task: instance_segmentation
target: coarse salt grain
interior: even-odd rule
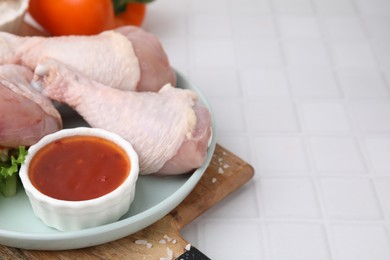
[[[136,239],[135,244],[142,245],[146,245],[147,244],[147,240],[137,240]]]
[[[162,239],[158,242],[161,244],[166,244],[166,240]]]
[[[185,248],[187,251],[190,251],[191,247],[191,244],[190,243],[186,245]]]
[[[224,169],[221,167],[218,168],[218,173],[220,174],[224,174]]]
[[[172,238],[165,234],[164,236],[164,240],[165,238],[169,243],[172,239]]]
[[[173,245],[174,244],[178,243],[177,242],[176,239],[172,240]]]
[[[160,260],[173,260],[173,252],[168,246],[166,250],[167,252],[167,257],[161,257]]]
[[[168,247],[167,248],[167,253],[168,257],[171,257],[172,259],[173,255],[173,251]]]
[[[223,166],[223,168],[227,169],[228,167],[229,169],[230,165],[225,163]]]
[[[214,183],[218,182],[216,181],[218,180],[214,177],[215,178],[212,178],[211,182]]]
[[[138,245],[147,245],[145,246],[149,249],[150,247],[151,249],[153,245],[146,240],[140,239],[138,241],[137,239],[134,243]]]

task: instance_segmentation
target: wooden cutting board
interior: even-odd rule
[[[254,168],[231,152],[217,144],[213,157],[208,168],[197,185],[187,198],[177,207],[167,215],[154,224],[134,234],[112,242],[92,247],[82,249],[62,251],[32,251],[21,249],[8,247],[0,245],[0,259],[153,259],[168,258],[172,255],[174,259],[180,256],[185,252],[190,242],[185,240],[180,234],[180,230],[214,205],[246,183],[254,176]]]

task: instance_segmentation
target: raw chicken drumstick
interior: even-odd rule
[[[123,26],[114,30],[129,38],[128,39],[132,42],[136,56],[137,56],[140,64],[141,70],[140,80],[138,84],[143,91],[156,91],[165,84],[170,83],[174,86],[176,85],[176,75],[173,69],[171,69],[168,58],[160,42],[156,36],[141,29],[141,28],[134,26]]]
[[[62,121],[59,113],[54,107],[49,99],[35,90],[29,85],[33,75],[32,71],[22,66],[9,64],[11,65],[0,65],[0,147],[15,148],[19,147],[20,145],[29,146],[35,143],[45,135],[62,129]]]
[[[197,101],[196,93],[190,90],[179,89],[167,84],[157,92],[143,92],[123,91],[111,88],[88,78],[57,61],[47,59],[45,63],[38,65],[35,71],[34,81],[43,88],[42,93],[51,99],[65,103],[74,109],[93,127],[102,128],[117,133],[130,142],[140,157],[140,170],[141,174],[157,173],[162,174],[176,174],[185,173],[202,165],[205,158],[211,132],[209,111]]]
[[[47,58],[53,58],[77,70],[88,77],[105,85],[124,90],[151,91],[158,91],[164,84],[169,83],[175,86],[176,80],[174,71],[170,65],[166,54],[162,46],[157,37],[139,28],[134,28],[131,26],[127,26],[113,31],[106,31],[97,35],[89,36],[27,37],[22,37],[4,32],[0,32],[0,64],[20,64],[34,70],[38,63]]]

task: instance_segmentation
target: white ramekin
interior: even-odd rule
[[[110,223],[116,221],[128,211],[131,203],[134,199],[136,182],[139,174],[139,166],[138,157],[131,144],[118,135],[98,128],[78,127],[80,128],[65,129],[43,137],[39,142],[30,147],[24,163],[21,167],[19,174],[35,215],[43,221],[47,225],[62,231],[71,231],[94,227]],[[101,197],[89,200],[79,201],[68,201],[55,199],[43,194],[32,185],[28,173],[30,162],[37,152],[46,145],[58,139],[74,135],[94,136],[106,139],[113,142],[123,149],[128,156],[131,163],[130,171],[126,180],[117,188],[113,191]]]
[[[0,31],[3,31],[11,33],[18,34],[24,19],[24,17],[26,13],[28,8],[29,0],[13,0],[20,2],[20,4],[18,10],[14,12],[14,15],[3,21],[2,21],[0,16]]]

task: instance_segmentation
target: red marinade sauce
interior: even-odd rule
[[[29,177],[33,185],[42,193],[50,197],[61,200],[72,201],[79,201],[97,198],[109,193],[114,190],[124,182],[130,172],[131,163],[127,155],[124,150],[114,143],[103,138],[91,136],[72,136],[56,140],[39,150],[30,163],[29,170]]]

